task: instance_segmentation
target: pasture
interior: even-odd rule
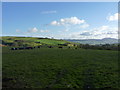
[[[3,84],[3,88],[53,88],[84,88],[82,89],[89,88],[119,88],[118,85],[118,81],[119,83],[120,79],[118,75],[118,51],[98,50],[80,49],[56,48],[36,48],[32,50],[10,50],[9,47],[3,47],[2,58],[2,62]]]
[[[75,43],[63,40],[52,39],[46,38],[42,38],[28,37],[16,37],[6,36],[1,38],[0,39],[0,40],[3,45],[10,46],[18,47],[23,46],[23,47],[28,46],[33,46],[48,45],[52,45],[53,46],[54,45],[55,46],[59,44],[63,44],[68,43],[73,44]]]

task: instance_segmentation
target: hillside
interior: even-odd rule
[[[75,44],[67,41],[44,38],[40,38],[24,37],[2,37],[4,38],[0,40],[5,43],[4,44],[4,45],[9,47],[3,47],[2,50],[2,85],[3,89],[11,88],[9,89],[18,88],[34,88],[64,88],[70,88],[74,89],[79,88],[85,90],[83,89],[92,88],[102,88],[104,89],[109,88],[113,89],[115,88],[119,88],[118,83],[120,80],[118,73],[118,51],[100,50],[87,49],[79,48],[75,49],[73,46],[72,48],[66,47],[69,45],[73,45]],[[43,45],[44,46],[45,44],[55,46],[59,44],[66,44],[67,42],[67,46],[64,46],[67,48],[61,48],[55,47],[51,49],[52,48],[44,48],[24,49],[11,50],[9,46],[13,47],[14,45],[15,47],[22,46],[26,46],[24,45],[30,46],[34,45],[35,46]]]
[[[71,44],[71,45],[75,43],[63,40],[60,40],[47,38],[43,38],[29,37],[17,37],[5,36],[7,37],[2,37],[0,40],[2,45],[11,46],[34,46],[47,45],[51,45],[55,46],[53,45],[64,44],[68,44],[66,45],[70,44]]]

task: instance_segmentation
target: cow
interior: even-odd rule
[[[15,50],[19,49],[14,47],[12,48],[11,49],[11,50]]]
[[[17,48],[20,50],[26,49],[23,47],[19,47],[21,48]]]
[[[57,47],[60,48],[64,48],[61,46]]]
[[[48,48],[54,48],[52,46],[48,46]]]
[[[41,46],[37,46],[37,48],[41,48]]]
[[[24,49],[33,49],[33,47],[27,47]]]

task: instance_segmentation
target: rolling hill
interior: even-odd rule
[[[46,45],[50,45],[54,46],[60,44],[71,44],[71,45],[75,43],[73,42],[62,40],[53,39],[47,38],[43,38],[29,37],[18,37],[4,36],[6,37],[2,37],[0,40],[0,41],[2,45],[11,46],[35,46]]]

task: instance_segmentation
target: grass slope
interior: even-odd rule
[[[69,43],[74,44],[71,42],[63,40],[51,39],[46,38],[42,38],[28,37],[11,37],[7,36],[9,37],[5,36],[7,37],[2,37],[2,39],[1,39],[3,42],[3,44],[7,44],[9,46],[37,46],[46,44],[49,45],[56,45],[60,44]],[[19,41],[16,41],[17,40]]]
[[[13,51],[8,49],[10,48],[7,47],[3,47],[3,53],[2,51],[3,57],[3,63],[2,67],[3,71],[3,88],[7,87],[16,88],[66,88],[118,88],[118,81],[120,80],[118,74],[118,52],[116,51],[98,50],[94,50],[74,49],[69,49],[47,48],[43,48],[31,50],[19,50]]]

